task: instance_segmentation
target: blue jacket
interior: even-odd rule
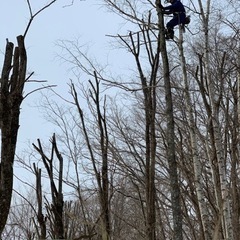
[[[179,12],[179,14],[184,13],[185,16],[185,9],[183,5],[179,0],[176,0],[172,3],[170,3],[172,4],[166,7],[164,7],[164,10],[168,10],[169,13],[173,13],[173,15],[177,15]]]
[[[174,0],[172,4],[168,6],[163,8],[164,10],[164,14],[173,14],[173,18],[167,23],[167,28],[172,28],[172,29],[177,25],[181,23],[185,23],[186,14],[185,9],[183,5],[180,1],[181,0]]]

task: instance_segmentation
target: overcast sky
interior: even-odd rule
[[[34,72],[32,79],[41,80],[47,80],[49,84],[54,84],[58,85],[57,90],[67,89],[67,84],[70,77],[66,67],[62,66],[56,58],[59,49],[56,45],[56,40],[73,40],[79,37],[82,44],[86,44],[90,46],[90,52],[99,60],[107,61],[106,59],[114,55],[109,44],[110,39],[105,35],[110,34],[116,34],[123,27],[121,19],[112,13],[107,12],[100,4],[102,0],[87,0],[85,1],[75,0],[73,5],[65,7],[72,0],[60,0],[38,15],[34,20],[27,35],[25,41],[28,57],[28,72]],[[6,43],[6,38],[15,44],[16,42],[16,36],[23,34],[29,19],[29,12],[26,0],[6,0],[1,2],[1,11],[0,20],[1,24],[0,39],[0,45],[1,53],[0,60],[2,65]],[[24,100],[22,105],[18,149],[24,147],[27,142],[36,142],[37,137],[46,140],[50,137],[54,131],[41,116],[36,106],[41,97],[37,92]],[[26,92],[40,86],[36,84],[30,83],[26,86]],[[44,5],[33,5],[33,13],[38,10]],[[39,3],[48,1],[37,1]]]

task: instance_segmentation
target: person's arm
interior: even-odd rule
[[[162,9],[164,14],[172,14],[172,11],[168,9],[166,8],[168,7],[164,7],[160,2],[159,7],[160,8]]]
[[[179,7],[180,7],[180,3],[181,2],[177,1],[176,2],[168,6],[162,8],[165,10],[168,10],[174,12],[175,10],[176,12]]]

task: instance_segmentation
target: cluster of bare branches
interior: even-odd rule
[[[199,0],[194,6],[189,4],[197,15],[198,27],[198,34],[193,36],[189,33],[183,33],[183,28],[179,27],[179,34],[174,41],[166,43],[164,36],[164,17],[158,6],[160,2],[144,1],[104,1],[108,7],[133,23],[137,23],[138,29],[115,37],[133,58],[136,64],[136,76],[125,79],[110,78],[82,52],[79,46],[71,41],[61,42],[61,46],[66,53],[64,60],[72,64],[74,68],[85,74],[90,80],[80,79],[72,80],[69,85],[71,100],[66,101],[58,95],[58,101],[54,102],[47,97],[44,106],[48,120],[55,124],[58,130],[51,139],[49,144],[44,144],[39,140],[33,147],[31,166],[26,167],[35,178],[36,182],[31,193],[19,193],[12,206],[7,227],[4,234],[13,238],[42,239],[135,240],[181,239],[198,240],[238,239],[240,229],[239,196],[240,179],[239,175],[240,137],[240,75],[239,28],[236,24],[236,13],[224,18],[219,16],[209,0],[205,3]],[[144,17],[139,15],[143,2],[149,11],[144,11]],[[225,25],[229,28],[225,35],[222,30]],[[21,164],[28,164],[21,158]],[[153,18],[153,7],[156,13]],[[233,0],[228,4],[236,4]],[[63,100],[61,106],[59,99]]]

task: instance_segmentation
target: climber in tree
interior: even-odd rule
[[[186,14],[185,9],[183,5],[180,1],[181,0],[167,0],[167,2],[171,3],[171,5],[164,7],[163,7],[160,2],[160,8],[162,8],[164,14],[173,14],[173,18],[168,22],[167,21],[166,28],[167,28],[166,33],[166,39],[173,39],[174,37],[174,27],[177,25],[181,24],[185,24],[186,18]]]

